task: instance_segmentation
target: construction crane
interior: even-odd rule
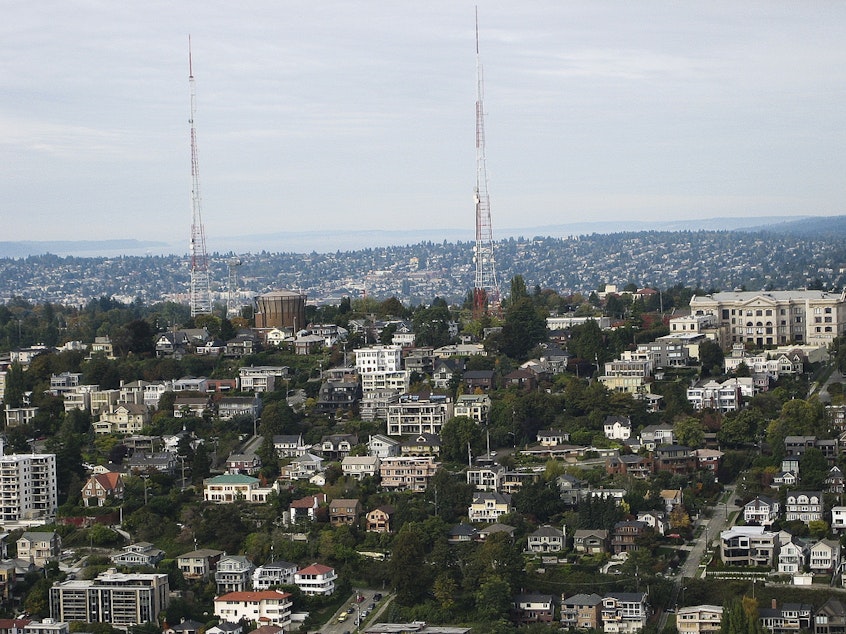
[[[191,174],[192,178],[191,193],[191,208],[192,212],[191,233],[189,249],[191,271],[189,300],[191,317],[204,314],[211,314],[212,308],[210,285],[210,279],[204,227],[201,212],[201,204],[199,170],[195,122],[196,96],[195,84],[192,61],[191,40],[189,34],[189,78],[190,100],[190,118]]]
[[[478,8],[476,8],[476,55],[477,77],[476,122],[476,158],[477,168],[475,194],[476,237],[473,249],[473,260],[475,267],[475,281],[473,295],[473,313],[476,318],[490,311],[498,313],[500,305],[500,292],[497,280],[495,261],[486,165],[483,98],[484,94],[484,82],[479,47]]]

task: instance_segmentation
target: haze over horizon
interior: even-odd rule
[[[225,237],[322,231],[395,230],[412,232],[442,227],[471,241],[474,221],[476,64],[473,2],[317,4],[196,2],[93,5],[76,1],[10,5],[3,25],[0,124],[3,131],[0,216],[5,241],[133,239],[187,244],[190,226],[190,176],[187,38],[192,35],[203,212],[210,250],[228,250]],[[841,168],[845,134],[842,97],[846,68],[846,5],[835,3],[725,2],[691,5],[652,1],[634,4],[536,2],[478,2],[482,63],[484,67],[487,150],[494,238],[501,239],[514,227],[636,220],[662,222],[719,217],[829,216],[841,214],[846,190]]]

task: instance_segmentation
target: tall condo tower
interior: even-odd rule
[[[482,68],[479,51],[478,9],[476,12],[476,54],[477,76],[476,125],[476,158],[477,168],[475,194],[476,238],[474,247],[473,258],[475,266],[475,282],[473,296],[473,311],[475,316],[480,316],[490,308],[495,310],[499,308],[500,293],[496,273],[486,164],[483,97],[484,85]]]
[[[189,251],[191,271],[189,304],[192,317],[198,315],[212,313],[212,308],[210,285],[210,279],[204,229],[201,213],[201,201],[196,131],[194,122],[196,103],[195,81],[193,74],[190,35],[189,37],[189,48],[190,132],[192,187],[191,196],[192,219]]]

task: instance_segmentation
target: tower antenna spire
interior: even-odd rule
[[[197,148],[197,138],[195,125],[196,95],[191,46],[191,39],[189,34],[189,49],[188,53],[189,63],[190,117],[191,177],[192,175],[191,198],[192,219],[189,252],[191,270],[189,300],[191,316],[212,313],[209,271],[204,226],[202,222],[198,153]]]
[[[494,253],[486,161],[484,123],[484,108],[483,104],[484,90],[483,73],[479,48],[478,8],[476,6],[476,57],[477,79],[476,122],[476,173],[475,202],[476,229],[473,259],[475,266],[475,278],[473,296],[473,311],[475,316],[480,316],[489,310],[498,311],[500,306],[500,292],[497,280]]]

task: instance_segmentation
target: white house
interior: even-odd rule
[[[273,561],[258,567],[253,571],[252,578],[253,590],[269,590],[272,586],[283,585],[294,585],[294,576],[298,568],[296,564],[283,561]]]
[[[811,572],[820,573],[829,573],[835,570],[840,563],[841,555],[841,549],[839,541],[827,539],[822,539],[811,547],[809,566]]]
[[[342,471],[345,476],[352,477],[359,480],[367,476],[374,477],[379,473],[380,459],[375,456],[347,456],[342,459],[341,465]]]
[[[780,509],[779,502],[766,496],[759,496],[744,505],[744,522],[747,524],[755,524],[764,526],[772,524],[778,517]]]
[[[627,440],[631,437],[632,429],[632,425],[631,420],[625,417],[617,416],[608,416],[603,423],[603,430],[606,437],[611,440],[616,440],[623,441]]]
[[[303,594],[310,595],[332,595],[335,589],[335,583],[337,576],[333,568],[323,565],[315,563],[296,572],[294,576],[294,583],[299,587]]]
[[[537,553],[556,552],[563,550],[564,546],[565,533],[552,526],[546,525],[540,527],[535,531],[529,535],[527,548],[529,552]]]

